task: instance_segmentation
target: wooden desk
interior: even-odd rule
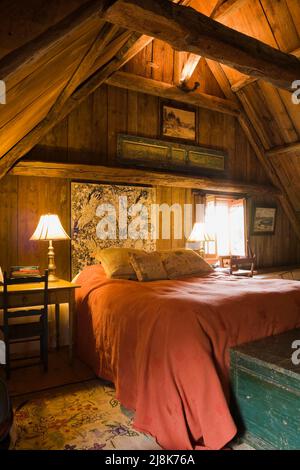
[[[59,280],[55,282],[49,282],[49,305],[55,305],[56,335],[56,347],[59,348],[60,342],[60,305],[67,303],[69,306],[69,356],[71,361],[73,357],[73,322],[75,298],[75,289],[80,287],[79,285],[63,280]],[[27,283],[25,284],[19,284],[8,286],[8,292],[11,293],[9,303],[10,308],[30,307],[44,304],[43,303],[44,283],[37,283],[33,284]],[[3,308],[3,287],[0,285],[0,309]]]

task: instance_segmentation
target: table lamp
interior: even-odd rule
[[[35,231],[30,239],[31,240],[42,240],[49,241],[48,257],[48,261],[49,281],[52,282],[59,280],[55,275],[56,268],[55,263],[55,256],[54,252],[53,241],[62,240],[69,240],[70,238],[63,228],[58,215],[50,214],[42,215]]]
[[[193,227],[192,231],[187,241],[192,249],[200,251],[199,252],[200,256],[204,257],[205,251],[203,243],[203,242],[205,234],[204,233],[204,224],[202,223],[196,222]]]
[[[201,257],[204,257],[206,252],[205,247],[207,243],[215,241],[214,240],[214,238],[207,233],[205,231],[205,227],[204,223],[202,223],[196,222],[193,227],[193,229],[187,241],[189,244],[193,244],[193,248],[194,250],[198,250]]]

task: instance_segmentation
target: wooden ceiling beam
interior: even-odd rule
[[[229,180],[217,178],[161,172],[131,168],[101,166],[80,164],[76,165],[63,163],[21,161],[9,173],[13,175],[28,176],[51,177],[69,179],[89,180],[114,183],[148,184],[155,186],[166,186],[206,190],[241,194],[258,195],[280,195],[280,192],[274,187]]]
[[[51,112],[33,129],[8,152],[0,159],[0,179],[8,172],[13,165],[25,155],[57,124],[62,120],[92,93],[106,81],[112,74],[118,70],[141,50],[144,49],[145,39],[140,37],[140,35],[133,33],[128,41],[121,49],[114,59],[112,60],[89,79],[82,84],[63,104],[60,109],[56,108],[55,112]]]
[[[61,110],[67,100],[78,87],[85,78],[100,53],[104,51],[107,45],[112,39],[120,28],[117,26],[105,23],[91,46],[64,89],[49,112],[47,119],[51,120],[55,120],[55,116],[60,113]]]
[[[249,77],[244,77],[239,80],[236,82],[231,86],[231,90],[235,93],[236,93],[241,90],[248,85],[255,82],[259,80],[259,78],[247,76]],[[299,48],[291,52],[289,53],[299,59],[300,57],[300,48]]]
[[[267,157],[271,157],[280,155],[293,154],[299,154],[300,152],[300,143],[299,141],[294,143],[283,145],[285,146],[280,146],[269,149],[271,150],[266,151],[266,155]]]
[[[151,79],[125,72],[117,72],[107,79],[106,83],[115,87],[127,89],[138,92],[141,92],[163,98],[177,101],[223,113],[235,116],[239,116],[239,106],[234,102],[200,92],[193,92],[187,93],[181,90],[180,88],[167,83]]]
[[[300,62],[293,56],[284,53],[258,40],[230,28],[204,15],[189,7],[185,7],[163,0],[109,0],[110,5],[104,16],[109,21],[129,29],[157,38],[166,42],[176,49],[206,57],[224,64],[237,70],[242,73],[265,80],[280,88],[291,90],[291,83],[300,77]]]
[[[186,62],[181,72],[179,81],[183,84],[189,81],[198,65],[201,59],[201,56],[191,53],[190,53]],[[231,7],[242,0],[218,0],[210,16],[212,18],[218,18],[218,15],[221,19],[223,15],[226,17],[230,9],[229,2],[231,5]],[[186,2],[185,6],[188,6]],[[226,2],[226,7],[225,5]]]
[[[118,52],[125,44],[129,40],[132,35],[132,32],[126,30],[124,31],[110,42],[109,44],[97,58],[91,68],[86,75],[85,79],[87,79],[96,72],[102,67],[115,57]],[[147,45],[147,41],[145,38],[145,46]],[[150,38],[147,39],[150,41]]]

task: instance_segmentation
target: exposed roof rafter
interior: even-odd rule
[[[166,42],[176,49],[189,52],[215,60],[248,75],[265,80],[280,88],[291,90],[292,82],[300,77],[300,62],[293,56],[284,53],[258,40],[227,27],[220,23],[188,7],[184,7],[164,0],[111,0],[111,5],[105,13],[105,18],[109,21],[129,29],[138,31]]]
[[[0,160],[0,180],[10,170],[12,166],[31,150],[52,128],[69,114],[74,109],[109,78],[112,74],[118,70],[141,50],[145,47],[145,38],[133,32],[130,38],[114,58],[80,86],[74,93],[65,100],[62,106],[55,108],[55,105],[50,113],[30,132],[22,139],[8,152]]]
[[[167,99],[173,100],[208,109],[235,116],[239,116],[240,107],[234,102],[200,92],[194,92],[186,93],[180,89],[180,88],[161,81],[151,79],[125,72],[116,72],[111,77],[106,80],[107,84],[117,87],[145,93]]]

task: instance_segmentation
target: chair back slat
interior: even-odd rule
[[[40,354],[41,360],[44,365],[44,371],[48,370],[48,312],[49,294],[48,271],[47,269],[43,276],[26,279],[26,282],[23,278],[21,284],[19,279],[13,279],[8,277],[7,272],[4,272],[3,279],[3,308],[3,326],[1,328],[4,334],[4,340],[6,347],[5,351],[6,361],[6,375],[9,379],[11,370],[10,363],[10,344],[22,342],[27,340],[32,337],[38,336],[40,343]],[[33,310],[30,310],[31,305],[26,305],[29,309],[18,310],[12,301],[10,303],[10,297],[14,297],[17,291],[15,290],[10,291],[8,287],[12,285],[23,284],[34,284],[37,283],[43,283],[43,299],[38,309],[33,303]],[[39,316],[39,321],[32,323],[15,323],[8,320],[15,318],[27,318],[30,316]],[[18,291],[22,294],[22,290]]]
[[[9,298],[11,294],[9,291],[8,287],[14,285],[20,285],[44,283],[43,289],[44,293],[44,297],[43,304],[45,310],[48,305],[48,290],[49,286],[48,275],[48,270],[45,270],[44,275],[39,276],[31,277],[27,279],[22,279],[22,283],[18,278],[11,278],[8,276],[6,270],[3,274],[3,304],[4,318],[5,316],[5,311],[9,317],[8,309],[15,308],[9,304]]]

